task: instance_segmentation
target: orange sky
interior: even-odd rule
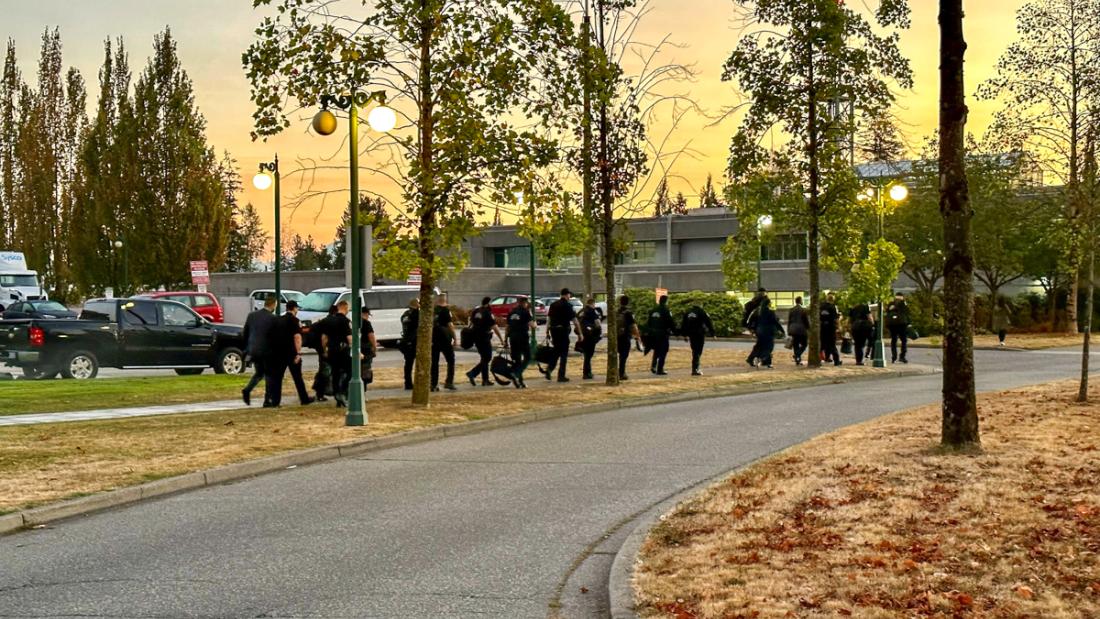
[[[239,162],[246,187],[245,198],[258,206],[269,228],[272,220],[270,192],[258,193],[250,184],[258,163],[279,152],[284,172],[293,169],[296,158],[329,156],[340,148],[336,138],[323,139],[305,134],[306,121],[268,142],[250,141],[252,104],[239,57],[251,40],[260,15],[251,9],[251,0],[24,0],[0,0],[0,37],[15,38],[24,78],[33,81],[41,31],[48,26],[60,26],[66,63],[81,70],[94,98],[104,38],[122,36],[126,39],[134,75],[140,71],[149,55],[153,34],[170,25],[178,41],[180,55],[195,84],[197,102],[208,122],[208,139],[219,151],[228,150]],[[641,30],[641,38],[654,41],[669,33],[682,46],[671,56],[677,61],[696,66],[697,81],[682,88],[712,114],[738,100],[730,85],[720,82],[721,65],[736,43],[737,34],[731,26],[734,3],[730,0],[652,0],[652,11]],[[938,38],[935,0],[911,0],[913,27],[902,35],[902,51],[911,59],[916,81],[913,91],[901,94],[898,113],[914,146],[936,126]],[[965,5],[968,44],[967,85],[971,93],[992,70],[995,61],[1014,35],[1014,13],[1024,0],[968,0]],[[673,173],[685,177],[692,185],[674,182],[672,187],[692,197],[709,172],[721,176],[728,142],[736,126],[733,121],[703,130],[710,120],[695,117],[682,124],[677,136],[699,154],[695,159],[681,159]],[[346,197],[325,205],[314,204],[284,215],[284,228],[329,243]],[[987,125],[995,105],[970,98],[972,131],[980,133]],[[319,182],[333,188],[346,187],[346,173],[319,178]],[[361,182],[369,188],[385,191],[385,185],[365,174]],[[284,194],[291,195],[297,190],[294,182],[284,182]]]

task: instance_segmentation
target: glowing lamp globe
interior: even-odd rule
[[[890,192],[890,196],[894,201],[899,202],[905,200],[908,196],[908,190],[906,186],[898,184],[891,187]]]
[[[327,136],[333,134],[337,128],[337,120],[335,115],[331,112],[327,110],[322,110],[314,116],[312,123],[312,127],[314,131],[323,136]]]
[[[766,228],[771,226],[773,222],[772,216],[768,215],[764,215],[759,218],[757,223],[759,228]]]
[[[259,173],[253,177],[253,184],[255,188],[261,191],[265,191],[271,187],[273,180],[271,176],[265,173]]]
[[[396,113],[393,109],[383,105],[375,108],[368,114],[367,122],[374,131],[385,133],[395,129],[397,122],[397,117]]]

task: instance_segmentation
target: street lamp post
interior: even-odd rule
[[[361,347],[360,325],[362,300],[362,266],[358,200],[359,194],[358,172],[359,140],[359,109],[374,101],[380,104],[368,114],[368,125],[378,132],[388,132],[396,126],[397,119],[395,111],[386,106],[386,94],[383,90],[370,93],[353,91],[348,94],[322,95],[321,100],[322,110],[315,115],[312,125],[317,134],[328,136],[335,132],[337,125],[336,116],[327,109],[331,106],[347,111],[349,118],[349,187],[351,195],[349,221],[351,241],[347,253],[351,258],[351,315],[353,323],[352,330],[352,374],[349,386],[345,423],[349,426],[363,426],[367,420],[364,403],[364,386],[362,380],[361,365],[358,361]]]
[[[773,220],[770,215],[761,215],[757,221],[758,242],[757,269],[757,290],[763,287],[762,280],[762,255],[764,246],[761,239],[761,235],[764,230],[772,225]]]
[[[880,296],[877,309],[875,341],[873,351],[873,367],[882,368],[886,366],[885,359],[884,328],[884,301]],[[887,204],[886,200],[887,188],[881,185],[870,187],[857,197],[861,199],[877,199],[877,207],[879,240],[884,240],[884,220]],[[908,197],[908,188],[904,185],[899,183],[889,187],[888,191],[890,199],[895,203],[900,203]]]
[[[121,290],[119,291],[119,295],[122,296],[122,290],[127,290],[128,288],[128,246],[125,241],[125,235],[120,233],[120,238],[112,243],[116,250],[121,250],[123,259],[123,277]]]
[[[529,243],[529,284],[530,288],[529,305],[529,312],[534,316],[535,306],[536,282],[536,257],[534,241],[532,237]],[[535,332],[531,332],[530,337],[530,347],[533,352],[537,346],[537,337]],[[518,204],[522,208],[524,204],[524,196],[523,192],[516,192],[515,196]],[[534,223],[534,206],[532,203],[530,211],[530,215],[532,219],[532,226]]]
[[[273,162],[260,162],[259,167],[259,172],[253,179],[254,186],[263,192],[274,185],[274,253],[274,281],[276,304],[276,315],[281,314],[282,304],[281,271],[282,264],[281,239],[281,216],[280,177],[278,157],[277,153]]]

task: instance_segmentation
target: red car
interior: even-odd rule
[[[210,293],[190,291],[176,291],[172,292],[153,292],[135,296],[140,298],[163,299],[179,302],[191,308],[198,314],[213,323],[222,323],[224,319],[224,312],[222,306],[216,296]]]
[[[501,319],[506,319],[508,315],[516,306],[520,299],[528,299],[527,295],[502,295],[491,300],[490,305],[491,311],[494,318]],[[546,322],[547,318],[547,306],[537,299],[532,313],[537,324],[542,324]]]

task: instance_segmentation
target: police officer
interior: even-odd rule
[[[285,351],[285,361],[301,404],[306,405],[313,403],[314,399],[309,396],[302,376],[302,354],[303,340],[301,324],[297,316],[299,309],[299,304],[293,300],[289,300],[286,305],[286,312],[281,318],[280,330],[283,341],[282,345]]]
[[[772,355],[776,336],[784,336],[784,330],[775,312],[771,309],[770,299],[764,298],[756,309],[757,318],[755,322],[755,329],[761,366],[768,369],[772,369]]]
[[[490,307],[491,297],[484,297],[480,306],[474,309],[469,318],[475,347],[480,357],[479,362],[476,366],[466,373],[467,378],[472,386],[477,386],[476,378],[480,374],[482,386],[489,386],[493,384],[490,379],[490,366],[493,354],[492,339],[494,334],[503,345],[503,338],[498,328]]]
[[[365,389],[370,384],[373,382],[373,360],[377,355],[377,341],[375,332],[371,320],[371,310],[364,305],[361,309],[360,334],[360,354],[359,359],[361,371],[360,375]]]
[[[580,343],[584,341],[574,307],[571,303],[572,294],[568,288],[563,288],[559,299],[551,304],[548,310],[548,328],[555,356],[544,373],[547,380],[551,380],[551,376],[556,366],[558,370],[557,382],[568,382],[569,380],[566,375],[566,364],[569,351],[570,339],[570,325],[578,336]]]
[[[803,365],[802,356],[807,347],[808,341],[808,336],[810,325],[809,316],[806,310],[803,306],[803,298],[799,296],[795,298],[795,305],[789,312],[787,333],[792,338],[793,357],[797,366]]]
[[[760,287],[753,298],[745,304],[743,310],[742,327],[748,330],[751,334],[755,335],[755,324],[757,317],[757,308],[763,300],[768,298],[766,288]],[[760,352],[758,347],[755,343],[747,360],[749,365],[755,367],[756,361],[760,356]]]
[[[332,392],[332,372],[326,358],[322,335],[324,318],[310,326],[307,338],[308,346],[316,351],[318,362],[318,370],[314,377],[312,389],[315,393],[316,401],[321,402],[327,401],[326,395]],[[336,305],[329,307],[328,316],[336,315]]]
[[[907,363],[906,355],[907,351],[908,329],[910,322],[910,318],[904,294],[897,292],[893,301],[886,307],[886,325],[890,332],[891,344],[892,362]],[[901,353],[899,358],[897,345],[900,338],[901,344]]]
[[[632,341],[640,350],[641,344],[641,338],[635,317],[629,307],[630,300],[628,296],[624,295],[619,298],[616,334],[619,358],[619,380],[627,380],[626,368]]]
[[[529,364],[531,356],[530,341],[536,328],[535,323],[528,307],[529,300],[525,297],[520,297],[516,305],[508,315],[506,330],[511,352],[513,368],[513,378],[516,388],[528,388],[523,378],[523,372]]]
[[[275,339],[277,328],[277,319],[274,315],[277,303],[276,298],[272,295],[265,299],[264,307],[249,313],[244,326],[242,335],[245,342],[248,356],[254,368],[254,374],[242,391],[242,399],[246,405],[250,405],[250,398],[251,392],[261,380],[267,380],[271,373],[269,367],[273,354],[277,349]],[[273,385],[268,385],[265,381],[265,395],[264,406],[269,408]]]
[[[408,308],[400,317],[402,332],[400,349],[404,358],[404,390],[413,390],[413,382],[412,373],[416,357],[417,337],[419,325],[419,299],[414,298],[409,301]]]
[[[689,342],[692,353],[692,376],[701,376],[701,356],[703,352],[706,336],[715,337],[715,330],[711,319],[705,310],[697,304],[685,313],[681,321],[680,332]]]
[[[594,378],[591,366],[591,361],[598,343],[602,337],[602,327],[601,316],[595,305],[595,299],[589,297],[580,313],[579,319],[583,339],[580,343],[584,357],[583,364],[583,379],[589,380]]]
[[[668,301],[667,295],[662,295],[658,300],[658,305],[649,314],[646,325],[647,339],[647,344],[653,352],[653,357],[651,361],[651,373],[659,375],[667,375],[664,369],[665,363],[669,349],[669,340],[675,329],[675,324],[667,305]]]
[[[337,408],[342,408],[346,406],[351,370],[351,354],[352,326],[348,316],[349,306],[348,301],[341,301],[336,305],[337,311],[321,321],[322,342],[324,349],[324,356],[331,369],[332,375],[332,389]]]
[[[849,322],[855,349],[856,365],[864,366],[864,358],[872,340],[874,328],[870,309],[867,303],[858,303],[849,310]]]
[[[445,295],[441,294],[436,297],[436,305],[433,318],[433,329],[431,377],[431,391],[439,391],[439,359],[441,354],[447,364],[447,370],[444,388],[450,390],[457,390],[454,384],[455,358],[454,347],[458,345],[450,309]]]
[[[835,302],[835,294],[829,293],[820,307],[820,330],[821,347],[825,357],[825,361],[833,361],[834,365],[840,366],[842,362],[836,343],[839,315]]]

